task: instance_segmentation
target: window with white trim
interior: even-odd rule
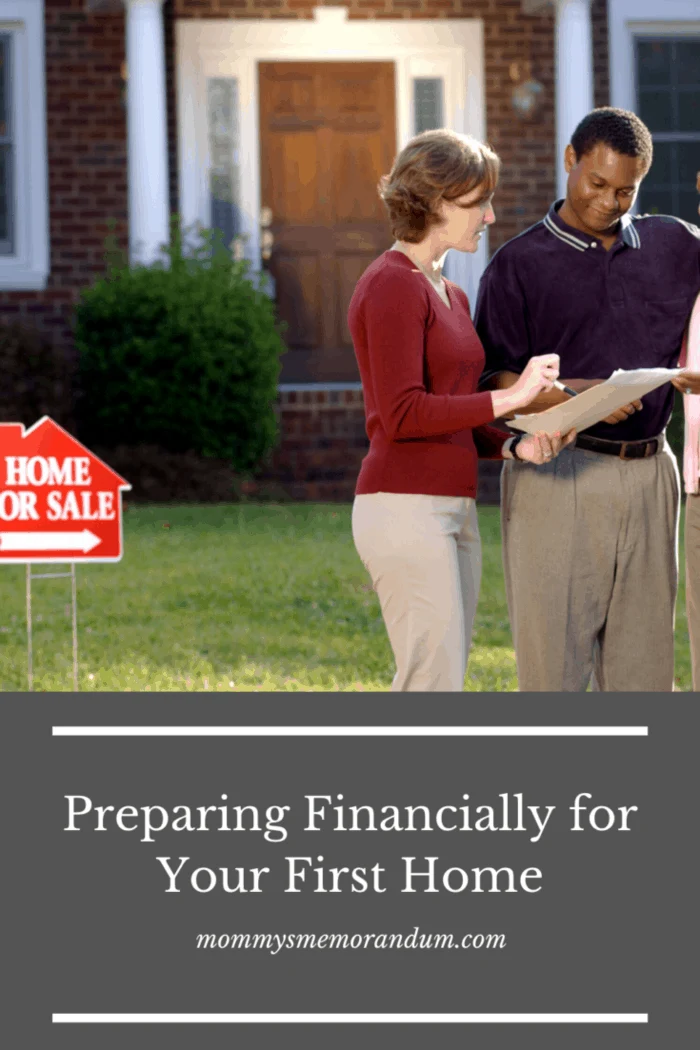
[[[11,36],[3,33],[0,37],[0,255],[10,255],[13,250],[14,190],[14,167],[12,113]]]
[[[45,288],[49,266],[48,193],[46,134],[46,110],[44,56],[44,0],[0,0],[0,290],[25,290]]]
[[[241,237],[240,196],[240,144],[238,80],[232,77],[215,77],[207,79],[208,141],[209,149],[209,185],[211,216],[211,226],[221,231],[224,245],[236,253],[236,241]]]
[[[428,77],[420,76],[413,79],[414,135],[425,131],[444,127],[443,107],[444,83],[442,77]]]
[[[671,214],[692,223],[698,223],[698,201],[695,178],[700,169],[700,34],[696,36],[670,37],[638,37],[635,42],[637,94],[637,111],[652,133],[654,144],[654,162],[641,188],[638,210],[642,213]]]

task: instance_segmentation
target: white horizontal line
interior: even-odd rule
[[[398,1024],[435,1023],[460,1024],[521,1024],[526,1023],[571,1024],[648,1023],[648,1014],[539,1013],[457,1014],[433,1014],[399,1013],[359,1014],[283,1013],[273,1014],[245,1013],[138,1014],[76,1013],[68,1014],[59,1013],[51,1015],[53,1023],[191,1023],[284,1024],[296,1023],[345,1024],[351,1023],[370,1024],[379,1023]]]
[[[185,726],[70,726],[52,726],[52,736],[147,737],[202,737],[206,736],[231,737],[297,737],[320,736],[340,737],[349,736],[385,737],[564,737],[635,737],[648,736],[648,726],[377,726],[246,726],[203,726],[199,725]]]

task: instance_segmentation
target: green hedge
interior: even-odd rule
[[[199,249],[185,251],[177,225],[174,221],[166,263],[134,267],[112,262],[106,277],[83,292],[76,311],[76,343],[79,353],[79,423],[82,440],[103,446],[155,444],[171,452],[193,451],[202,455],[226,459],[240,472],[253,468],[275,443],[277,430],[274,406],[283,344],[271,300],[251,277],[247,262],[234,262],[214,232],[202,230]]]

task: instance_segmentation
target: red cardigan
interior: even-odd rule
[[[348,319],[362,382],[370,449],[362,464],[356,488],[356,494],[383,492],[476,497],[478,456],[500,459],[506,434],[486,424],[494,419],[490,392],[475,392],[485,361],[483,348],[472,324],[467,296],[454,282],[445,281],[452,307],[451,311],[406,254],[390,249],[373,262],[360,278],[350,303]]]

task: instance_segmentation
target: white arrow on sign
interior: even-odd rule
[[[103,541],[88,529],[84,529],[80,532],[0,532],[0,551],[80,551],[88,553]]]

